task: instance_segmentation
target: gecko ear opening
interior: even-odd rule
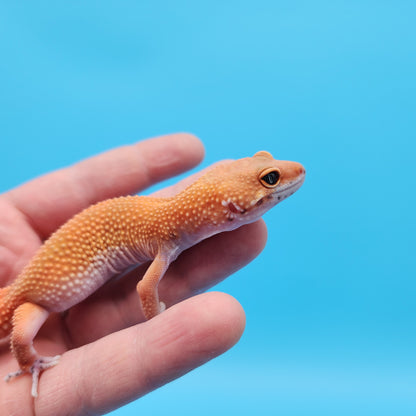
[[[266,158],[274,160],[273,159],[273,157],[269,152],[265,151],[260,151],[256,153],[253,157],[262,157]]]

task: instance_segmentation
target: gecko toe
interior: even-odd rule
[[[40,357],[36,359],[32,365],[29,370],[25,370],[19,369],[18,371],[10,373],[3,379],[8,382],[12,379],[20,376],[24,374],[32,374],[32,386],[31,393],[33,397],[37,397],[38,384],[40,373],[45,370],[51,367],[56,365],[59,361],[60,355],[52,357]]]
[[[4,381],[7,382],[8,382],[12,379],[17,377],[25,373],[26,372],[22,370],[18,370],[18,371],[10,373],[5,377],[4,376]]]
[[[52,357],[39,357],[33,364],[30,369],[30,373],[32,374],[32,387],[31,392],[32,396],[36,398],[38,395],[37,390],[38,392],[38,385],[40,373],[44,370],[56,365],[59,361],[60,355]]]

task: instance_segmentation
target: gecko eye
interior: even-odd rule
[[[279,170],[275,169],[271,170],[261,174],[260,180],[263,185],[268,188],[271,188],[276,187],[280,180],[280,174]]]

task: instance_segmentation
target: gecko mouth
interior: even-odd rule
[[[295,180],[281,187],[273,194],[272,195],[273,198],[278,199],[278,201],[280,201],[290,196],[296,192],[301,186],[303,183],[305,179],[305,174],[303,174],[295,179]]]
[[[305,179],[305,175],[303,174],[287,184],[280,187],[273,193],[266,196],[262,198],[256,202],[256,206],[259,206],[263,204],[265,200],[271,200],[273,199],[279,202],[287,198],[296,192],[300,188],[303,183]]]
[[[222,202],[227,209],[228,207],[229,215],[229,219],[234,219],[237,214],[243,215],[251,213],[253,208],[256,206],[260,206],[267,201],[274,200],[273,205],[275,205],[290,196],[294,193],[300,188],[304,181],[305,176],[304,174],[299,176],[294,180],[284,185],[279,187],[275,192],[265,196],[256,201],[257,200],[252,201],[248,208],[243,208],[236,204],[230,200]]]
[[[282,201],[295,193],[302,185],[305,180],[305,175],[297,177],[294,181],[290,182],[285,185],[281,186],[273,193],[265,196],[252,204],[252,206],[258,206],[262,205],[266,201],[274,200],[278,203]]]

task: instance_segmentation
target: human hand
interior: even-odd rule
[[[204,241],[181,254],[169,268],[159,287],[160,296],[167,306],[167,310],[149,321],[144,321],[135,287],[148,265],[138,267],[120,279],[113,279],[84,301],[63,314],[52,314],[35,338],[35,347],[43,355],[63,354],[58,365],[43,372],[39,382],[39,396],[35,401],[30,394],[31,377],[24,375],[0,387],[0,407],[2,415],[32,415],[41,416],[63,414],[79,415],[106,413],[163,385],[224,352],[236,343],[243,332],[245,321],[244,312],[236,300],[225,294],[214,292],[193,296],[214,285],[252,260],[263,248],[266,238],[265,224],[261,220],[231,232],[219,234]],[[192,135],[178,134],[148,140],[134,145],[119,148],[34,180],[0,196],[0,287],[5,286],[15,279],[45,239],[63,223],[86,207],[100,200],[137,192],[156,182],[189,169],[199,162],[204,154],[202,144]],[[17,369],[17,363],[6,345],[0,348],[0,375],[5,375]],[[161,192],[166,195],[176,193],[191,181],[187,179]]]

